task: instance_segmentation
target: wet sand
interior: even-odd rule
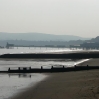
[[[29,88],[25,91],[17,95],[12,98],[9,99],[98,99],[99,97],[99,70],[87,70],[85,71],[76,71],[72,72],[58,73],[52,73],[47,75],[50,75],[50,77],[48,77],[48,78],[44,80],[39,83],[34,87]],[[92,59],[90,60],[80,64],[81,65],[91,65],[89,66],[95,65],[99,65],[99,59]]]
[[[83,62],[77,65],[80,66],[88,66],[86,65],[93,66],[98,66],[99,64],[99,59],[91,59],[88,61]]]

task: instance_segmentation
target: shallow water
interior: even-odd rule
[[[62,66],[63,65],[67,67],[73,66],[77,60],[73,61],[74,60],[60,60],[62,59],[58,60],[36,60],[38,59],[34,60],[26,60],[28,59],[21,60],[15,59],[17,60],[6,59],[2,59],[4,60],[0,60],[0,70],[8,70],[9,67],[13,69],[15,68],[15,69],[19,67],[25,67],[40,68],[42,65],[44,69],[45,68],[51,68],[51,66]]]
[[[31,48],[27,47],[18,47],[20,48],[14,47],[13,49],[9,49],[3,48],[5,49],[0,49],[0,54],[13,53],[41,53],[54,52],[63,52],[63,51],[67,52],[78,51],[82,51],[82,49],[77,49],[71,50],[68,48],[53,48],[39,47],[29,47]]]
[[[33,86],[38,82],[47,77],[46,76],[46,75],[41,74],[43,75],[39,74],[0,74],[0,99],[8,99],[8,97],[10,97],[16,94],[17,93],[21,92],[19,91],[24,91],[26,87],[31,85],[32,86]]]

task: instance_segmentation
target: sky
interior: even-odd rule
[[[84,37],[95,37],[99,35],[99,0],[0,0],[0,32],[19,33],[36,32],[41,33],[54,34],[63,35],[61,34],[70,35],[74,35]]]

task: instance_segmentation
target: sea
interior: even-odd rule
[[[19,73],[21,74],[13,73],[14,74],[1,73],[0,76],[0,99],[11,99],[9,98],[19,93],[20,92],[24,91],[27,88],[31,86],[34,86],[39,82],[47,78],[48,76],[48,75],[41,73]],[[0,71],[4,70],[8,70],[9,67],[13,69],[15,69],[19,67],[23,67],[40,68],[42,65],[44,69],[45,68],[51,68],[51,66],[62,66],[64,65],[66,67],[70,67],[80,63],[84,61],[87,61],[88,59],[83,60],[79,60],[63,59],[0,59]],[[59,52],[64,52],[69,53],[75,51],[82,51],[82,49],[72,49],[72,50],[68,48],[53,48],[37,47],[21,47],[17,48],[19,47],[15,47],[12,49],[5,49],[7,48],[0,49],[0,55],[5,54],[12,53],[10,54],[17,53],[47,53],[54,52],[52,53]]]

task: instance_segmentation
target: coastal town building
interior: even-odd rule
[[[99,43],[97,42],[85,42],[85,43],[78,45],[70,45],[70,48],[76,48],[89,49],[99,49]]]

